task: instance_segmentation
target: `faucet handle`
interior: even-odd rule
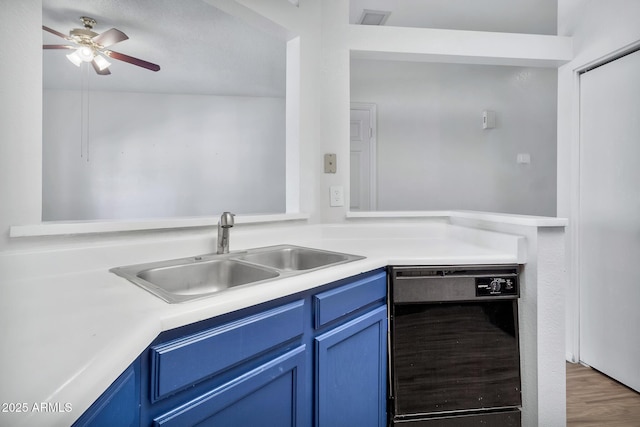
[[[223,212],[223,213],[220,218],[219,223],[220,226],[226,228],[233,227],[234,225],[234,220],[235,214],[234,214],[230,212]]]

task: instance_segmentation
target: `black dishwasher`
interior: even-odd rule
[[[389,295],[390,329],[390,388],[389,392],[390,425],[405,425],[409,427],[466,427],[475,426],[510,427],[520,426],[521,389],[518,327],[519,267],[515,265],[489,265],[485,266],[449,266],[435,267],[407,266],[390,268]]]

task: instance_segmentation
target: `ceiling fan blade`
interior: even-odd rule
[[[91,63],[94,69],[98,75],[107,75],[111,74],[110,70],[107,68],[106,68],[102,70],[100,68],[94,59]]]
[[[119,60],[148,69],[152,71],[160,71],[160,66],[143,60],[120,53],[105,49],[101,52],[109,57],[114,59]]]
[[[74,49],[78,48],[76,46],[64,45],[43,45],[43,49]]]
[[[119,42],[126,40],[129,38],[126,34],[121,31],[114,28],[108,30],[94,37],[93,37],[92,41],[104,47],[107,47]]]
[[[72,40],[70,37],[64,34],[50,28],[43,25],[42,28],[44,30],[50,33],[60,37],[66,40]]]

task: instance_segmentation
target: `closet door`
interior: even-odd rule
[[[580,149],[580,238],[579,269],[580,291],[580,357],[582,361],[640,392],[640,265],[640,51],[635,52],[582,74],[580,80],[580,118],[581,122]]]

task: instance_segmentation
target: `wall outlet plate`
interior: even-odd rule
[[[341,186],[331,186],[330,189],[330,206],[333,207],[344,206],[344,194],[343,187]]]

